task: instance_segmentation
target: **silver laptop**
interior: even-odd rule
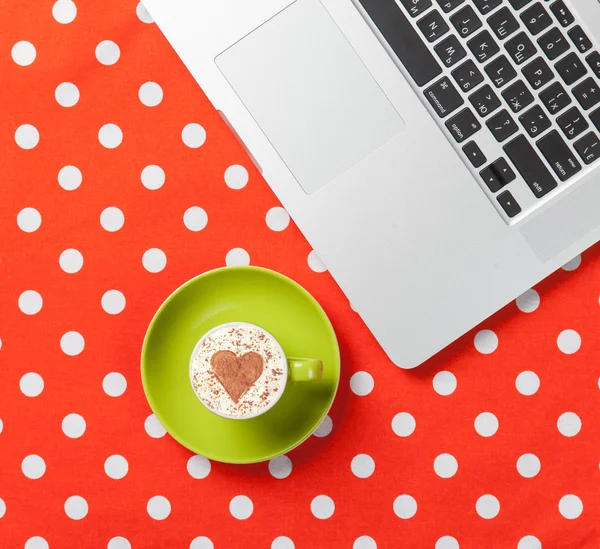
[[[146,7],[203,90],[237,134],[266,179],[393,362],[400,367],[413,369],[588,247],[600,238],[600,2],[589,0],[143,0]]]

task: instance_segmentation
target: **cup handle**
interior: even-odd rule
[[[321,361],[316,359],[302,358],[289,358],[287,359],[291,380],[296,382],[317,381],[321,379],[323,371],[323,365]]]

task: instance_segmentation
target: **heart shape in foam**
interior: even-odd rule
[[[264,361],[262,356],[255,352],[250,352],[240,356],[230,351],[218,351],[211,357],[211,366],[217,378],[225,390],[237,405],[242,395],[248,391],[261,375],[264,369]]]

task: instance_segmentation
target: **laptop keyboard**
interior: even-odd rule
[[[397,0],[358,0],[414,82],[430,110],[499,212],[508,223],[516,222],[550,193],[596,162],[600,163],[600,52],[563,0]]]

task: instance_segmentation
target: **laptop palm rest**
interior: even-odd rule
[[[388,141],[404,129],[404,122],[369,72],[343,34],[319,0],[298,0],[215,58],[216,64],[306,193],[312,194]]]

